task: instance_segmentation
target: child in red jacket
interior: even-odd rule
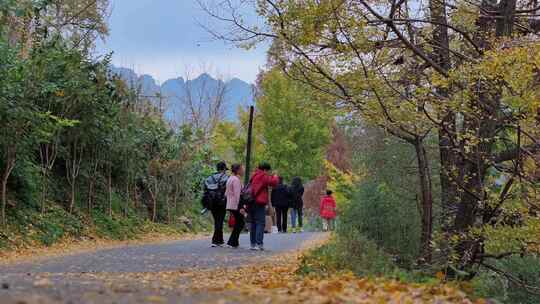
[[[323,230],[325,231],[332,230],[334,225],[334,221],[337,215],[336,208],[336,204],[335,200],[332,195],[332,190],[327,190],[325,196],[321,199],[320,208],[320,215],[323,221]]]

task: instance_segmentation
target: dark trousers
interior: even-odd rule
[[[225,218],[226,213],[226,209],[224,205],[223,207],[216,207],[212,208],[211,212],[214,220],[214,233],[212,239],[212,244],[220,245],[224,244],[223,233],[223,226]]]
[[[266,205],[255,204],[250,207],[249,211],[251,219],[250,236],[251,246],[263,246],[264,233],[266,218]]]
[[[303,226],[303,208],[294,208],[292,211],[291,219],[291,223],[293,228],[296,228],[296,223],[298,220],[298,224],[301,229]]]
[[[287,224],[288,220],[287,216],[288,212],[288,207],[277,207],[275,208],[276,212],[276,217],[277,227],[279,232],[287,232]]]
[[[239,237],[245,225],[244,217],[239,211],[235,210],[229,210],[230,214],[234,217],[235,221],[235,224],[232,231],[228,241],[227,244],[233,247],[238,247],[239,245]]]

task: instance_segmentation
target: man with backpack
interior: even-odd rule
[[[223,226],[226,214],[226,198],[225,194],[227,181],[229,177],[227,173],[228,168],[225,162],[219,162],[216,166],[217,172],[207,178],[204,183],[204,191],[202,199],[202,203],[204,208],[210,211],[214,220],[214,230],[211,247],[220,247],[224,245],[223,232]]]
[[[263,243],[266,218],[266,209],[269,202],[269,188],[277,186],[279,180],[277,175],[270,175],[271,167],[268,163],[261,163],[251,179],[251,193],[253,196],[253,201],[248,208],[251,219],[250,236],[251,246],[251,250],[264,250]]]

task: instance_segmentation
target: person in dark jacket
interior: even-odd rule
[[[289,207],[291,203],[291,199],[290,192],[288,186],[283,183],[282,177],[279,177],[279,181],[277,186],[272,190],[271,197],[272,206],[276,209],[276,219],[278,231],[280,233],[287,233],[287,224],[288,218],[287,216]]]
[[[293,232],[303,232],[303,200],[304,188],[300,177],[294,177],[291,183],[290,191],[291,199],[291,206],[292,210],[291,215],[291,223]],[[298,230],[297,227],[297,219],[298,221]]]
[[[220,247],[224,244],[223,233],[223,225],[226,214],[226,199],[225,194],[227,181],[229,177],[227,173],[228,168],[225,162],[219,162],[216,166],[217,172],[207,178],[204,183],[204,189],[205,195],[212,194],[209,200],[211,200],[208,207],[214,220],[214,231],[212,239],[212,247]]]
[[[267,163],[261,163],[251,179],[251,190],[255,201],[253,205],[249,207],[248,211],[251,219],[250,232],[251,250],[264,250],[263,244],[265,224],[266,222],[266,208],[269,202],[269,188],[277,186],[278,182],[278,176],[270,174],[271,166]]]

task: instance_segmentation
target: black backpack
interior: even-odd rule
[[[211,209],[215,207],[224,207],[226,204],[226,199],[225,195],[226,187],[226,181],[227,180],[223,181],[224,174],[220,175],[218,180],[216,180],[216,176],[215,174],[210,177],[209,178],[214,185],[218,184],[216,189],[209,189],[206,184],[206,180],[205,183],[204,192],[202,198],[202,203],[203,207],[207,209]]]
[[[262,187],[255,193],[253,192],[252,185],[252,178],[246,186],[241,190],[240,201],[240,205],[245,207],[249,209],[251,207],[256,204],[256,197],[263,191],[264,187]]]

